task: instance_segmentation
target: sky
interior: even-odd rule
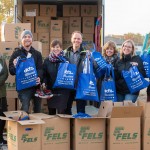
[[[105,0],[105,35],[111,34],[120,35],[131,32],[136,34],[139,33],[143,35],[150,32],[150,0]]]

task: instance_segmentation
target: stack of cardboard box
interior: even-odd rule
[[[87,150],[95,149],[93,150],[115,150],[113,149],[120,150],[118,149],[127,150],[131,149],[140,150],[148,150],[150,141],[149,135],[150,129],[149,120],[150,110],[149,112],[150,104],[148,103],[141,102],[137,105],[130,102],[121,103],[121,102],[114,103],[110,102],[102,102],[98,115],[93,116],[90,118],[72,118],[72,116],[66,115],[62,115],[52,116],[40,113],[34,114],[30,114],[29,117],[31,120],[22,121],[18,121],[20,117],[20,111],[5,112],[6,117],[0,117],[0,119],[7,120],[8,122],[8,137],[7,135],[8,143],[8,147],[14,150],[29,148],[33,147],[40,150],[54,149],[61,150],[70,150],[70,146],[72,150],[88,149]],[[25,111],[21,117],[22,118],[27,115]],[[142,120],[140,119],[142,115]]]
[[[70,45],[71,45],[71,40],[70,42],[72,32],[78,30],[76,31],[81,31],[83,34],[83,41],[87,43],[87,47],[86,48],[90,49],[92,46],[93,48],[94,36],[95,20],[98,15],[97,10],[97,6],[95,5],[63,5],[63,17],[59,18],[62,19],[64,24],[63,29],[63,47],[66,48]],[[70,25],[67,25],[68,24]]]

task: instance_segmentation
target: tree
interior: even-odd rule
[[[9,23],[13,22],[14,18],[14,0],[0,0],[0,25],[3,21]]]

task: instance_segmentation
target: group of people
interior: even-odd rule
[[[29,114],[29,108],[31,99],[33,100],[34,108],[33,107],[34,113],[39,113],[41,110],[41,98],[35,96],[37,89],[41,88],[50,90],[55,95],[49,99],[47,99],[48,109],[50,115],[55,115],[56,113],[65,114],[72,114],[71,110],[72,108],[73,101],[76,101],[77,113],[82,112],[80,113],[85,113],[86,100],[75,100],[76,90],[70,90],[59,88],[53,88],[58,72],[59,64],[63,61],[59,57],[66,59],[69,63],[77,65],[77,71],[76,73],[77,77],[75,83],[77,86],[78,78],[79,74],[83,72],[83,64],[85,60],[87,52],[89,53],[89,51],[85,50],[82,44],[83,34],[79,31],[74,31],[71,36],[71,40],[72,46],[71,46],[64,50],[62,48],[62,43],[56,39],[51,42],[49,55],[43,62],[41,53],[32,47],[33,34],[28,30],[24,30],[21,35],[21,46],[15,49],[15,50],[11,56],[9,62],[9,71],[11,75],[16,75],[16,67],[19,56],[32,56],[35,64],[38,76],[36,79],[36,86],[17,91],[18,93],[18,97],[22,105],[21,109]],[[126,40],[122,45],[120,52],[118,52],[116,45],[113,41],[110,41],[105,44],[103,48],[103,56],[107,63],[112,64],[114,69],[115,77],[116,89],[117,97],[117,101],[122,102],[120,101],[129,100],[135,102],[138,96],[140,91],[132,94],[130,92],[122,75],[122,70],[127,70],[133,65],[137,66],[138,70],[144,77],[146,76],[142,61],[140,57],[135,55],[135,46],[133,40]],[[0,115],[4,116],[3,112],[8,110],[7,109],[6,91],[5,82],[8,76],[8,71],[5,60],[3,58],[0,54]],[[5,121],[0,120],[0,145],[1,143],[5,144],[7,142],[3,138],[2,134],[4,129]],[[150,100],[150,93],[148,90],[149,97],[148,95],[148,100]],[[100,91],[100,85],[98,89]]]

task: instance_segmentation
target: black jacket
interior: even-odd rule
[[[125,56],[121,59],[116,62],[115,67],[115,75],[116,89],[117,93],[122,94],[129,94],[130,92],[124,79],[122,74],[122,70],[129,70],[129,69],[131,66],[131,62],[137,62],[138,64],[137,69],[138,67],[139,72],[143,75],[144,78],[146,75],[144,68],[143,63],[140,57],[138,56],[132,56],[131,58],[131,55],[127,55],[129,56]],[[140,94],[138,93],[140,92],[137,92],[133,94],[137,95]]]
[[[43,78],[44,76],[43,80],[43,84],[44,82],[47,86],[47,88],[52,90],[53,85],[55,82],[57,75],[59,64],[61,62],[52,62],[48,59],[50,58],[46,58],[44,61],[43,66]]]
[[[40,77],[41,81],[43,76],[42,61],[42,56],[40,52],[36,50],[32,47],[31,47],[29,51],[32,55],[34,59],[36,67],[37,73],[38,73],[38,77]],[[27,56],[28,52],[22,47],[20,48],[16,48],[12,55],[11,56],[9,62],[9,71],[11,75],[16,75],[16,69],[13,63],[13,60],[17,58],[19,56],[23,56],[23,55]]]
[[[86,55],[86,51],[81,47],[80,48],[80,55],[77,61],[77,75],[79,75],[83,70],[83,63],[85,59]],[[71,63],[70,56],[72,54],[70,54],[73,48],[71,45],[70,47],[69,47],[65,50],[64,51],[65,55],[69,60]]]

